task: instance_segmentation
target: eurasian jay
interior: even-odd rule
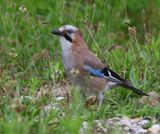
[[[70,25],[65,25],[57,29],[52,31],[52,33],[59,36],[60,38],[60,42],[62,50],[62,55],[63,63],[65,70],[66,73],[71,81],[73,85],[79,85],[86,96],[93,95],[94,95],[98,96],[99,104],[99,109],[101,105],[103,100],[103,96],[104,92],[108,90],[110,88],[116,86],[121,86],[125,88],[127,88],[140,95],[144,95],[147,96],[149,95],[140,90],[136,88],[126,80],[121,77],[116,73],[104,65],[89,49],[86,43],[83,38],[82,34],[77,27]]]

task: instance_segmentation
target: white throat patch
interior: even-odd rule
[[[62,48],[62,52],[65,53],[66,53],[70,50],[71,46],[72,45],[70,41],[66,40],[63,36],[61,37],[60,38],[60,43]]]
[[[64,38],[65,37],[60,37],[60,42],[62,49],[62,54],[63,64],[66,71],[70,71],[74,66],[74,61],[73,56],[71,50],[72,43]]]

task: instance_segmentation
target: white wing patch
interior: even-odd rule
[[[111,72],[108,70],[107,69],[109,76],[104,76],[107,80],[116,81],[114,82],[120,81],[120,80],[112,76]]]

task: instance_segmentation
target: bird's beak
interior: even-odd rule
[[[62,32],[57,29],[55,29],[51,31],[51,33],[57,35],[61,36],[62,34]]]

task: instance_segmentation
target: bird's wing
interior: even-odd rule
[[[125,80],[121,78],[118,74],[106,67],[105,67],[101,70],[100,70],[96,68],[94,68],[90,66],[85,64],[83,67],[83,69],[89,73],[90,73],[90,75],[101,78],[105,78],[107,80],[111,82],[116,82],[114,83],[120,84],[124,83]]]
[[[88,52],[84,55],[86,56],[82,58],[84,58],[83,62],[84,60],[83,64],[86,65],[87,65],[93,68],[101,70],[106,66],[91,52]]]
[[[108,80],[109,81],[116,82],[120,82],[124,80],[124,79],[121,78],[118,74],[106,67],[105,66],[92,52],[87,53],[89,54],[85,54],[83,66],[83,69],[88,72],[92,75],[96,77],[104,78]]]
[[[84,61],[83,70],[87,71],[89,74],[94,76],[97,77],[106,79],[107,81],[115,83],[117,85],[122,86],[131,90],[136,93],[140,95],[144,95],[147,96],[149,95],[131,85],[128,81],[120,77],[117,73],[106,67],[101,63],[102,62],[95,57],[97,56],[91,55],[84,59]]]

